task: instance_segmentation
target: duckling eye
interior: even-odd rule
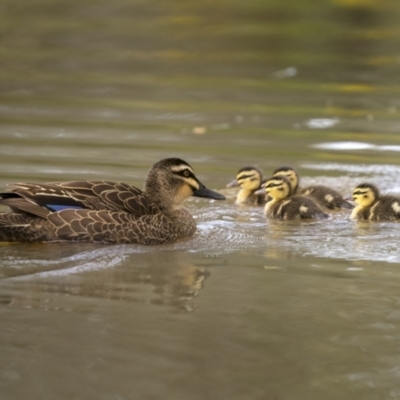
[[[187,170],[186,169],[183,173],[183,174],[185,177],[189,177],[190,176],[190,172]]]

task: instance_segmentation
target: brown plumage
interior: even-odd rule
[[[172,158],[162,160],[152,166],[147,176],[144,191],[126,184],[103,181],[79,181],[41,184],[19,183],[9,190],[0,194],[0,204],[9,206],[12,212],[0,214],[0,241],[35,242],[53,242],[74,241],[108,243],[134,243],[151,245],[165,243],[192,236],[197,228],[190,213],[179,205],[188,196],[224,199],[223,195],[208,189],[196,178],[190,165],[180,159]]]
[[[274,176],[265,182],[265,190],[271,200],[266,203],[264,213],[268,218],[276,219],[289,220],[311,219],[324,218],[328,217],[311,197],[296,195],[292,196],[292,189],[289,180],[283,176]]]
[[[297,172],[294,168],[285,166],[277,169],[273,172],[273,176],[284,176],[288,179],[290,183],[292,188],[293,194],[302,194],[306,196],[310,196],[314,199],[321,205],[325,207],[330,210],[339,209],[351,209],[355,207],[346,200],[343,197],[339,192],[327,186],[321,185],[314,185],[303,188],[299,188],[299,176]]]
[[[352,196],[356,206],[352,212],[351,217],[353,220],[368,221],[395,221],[400,220],[400,197],[389,195],[381,195],[378,189],[375,185],[368,183],[363,183],[354,188]]]

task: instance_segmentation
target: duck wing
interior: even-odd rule
[[[158,207],[148,198],[147,194],[137,187],[122,183],[118,183],[106,181],[73,181],[59,184],[62,188],[70,193],[77,199],[87,205],[87,208],[91,208],[101,210],[125,211],[138,216],[150,214],[154,214],[160,211]]]
[[[58,212],[63,210],[84,209],[98,210],[121,211],[138,216],[149,214],[153,214],[159,211],[158,207],[150,201],[146,193],[135,187],[122,183],[117,183],[105,181],[73,181],[69,182],[37,184],[31,183],[18,183],[13,185],[14,187],[6,192],[0,194],[0,204],[7,205],[15,212],[27,212],[46,219],[51,212]]]
[[[57,213],[53,213],[48,217],[46,229],[50,230],[55,241],[79,241],[103,243],[121,243],[154,244],[159,244],[179,238],[179,232],[171,221],[167,217],[160,213],[153,215],[145,215],[138,217],[124,212],[103,210],[99,211],[91,210],[64,210]]]

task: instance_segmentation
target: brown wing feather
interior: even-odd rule
[[[0,199],[0,204],[5,205],[11,208],[14,212],[23,211],[37,216],[42,218],[46,218],[52,212],[47,209],[31,201],[29,201],[23,198],[8,198],[6,199]]]
[[[117,183],[106,181],[72,181],[68,182],[38,184],[30,183],[16,183],[8,192],[16,193],[28,201],[34,202],[35,200],[43,206],[52,202],[56,203],[58,198],[64,202],[68,202],[71,198],[71,206],[75,202],[83,207],[90,209],[98,210],[127,211],[137,216],[159,212],[159,208],[150,201],[142,190],[124,183]],[[32,208],[21,201],[19,204],[24,207],[20,211],[32,212]],[[35,215],[46,217],[38,209]],[[8,202],[7,206],[12,206],[11,202]],[[14,209],[18,208],[16,202],[14,202],[16,207]],[[30,207],[31,211],[26,210]]]
[[[51,214],[48,218],[49,222],[54,226],[56,241],[83,241],[105,243],[127,243],[150,244],[159,244],[179,238],[180,234],[172,222],[162,214],[152,215],[147,215],[136,218],[132,215],[116,211],[67,210]]]

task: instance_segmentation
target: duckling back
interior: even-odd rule
[[[316,200],[320,204],[331,210],[338,209],[352,209],[355,207],[346,200],[343,197],[339,192],[329,187],[321,185],[312,185],[301,190],[301,194],[306,196],[310,196]]]
[[[266,215],[269,218],[285,220],[319,219],[328,217],[316,203],[312,199],[305,196],[296,195],[273,205],[273,207],[270,207]]]
[[[315,219],[328,217],[314,200],[309,197],[298,195],[292,195],[292,189],[289,180],[284,176],[275,176],[266,181],[265,185],[265,189],[271,200],[266,204],[264,212],[268,218],[287,220]]]

